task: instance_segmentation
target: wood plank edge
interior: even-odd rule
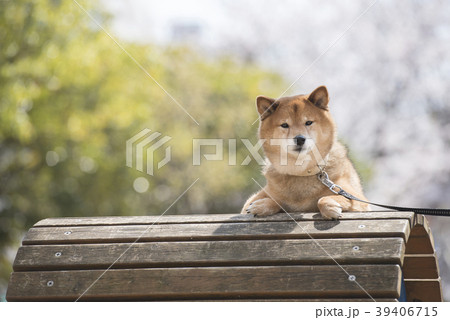
[[[223,223],[237,223],[250,222],[254,223],[263,222],[268,222],[305,221],[327,221],[321,217],[319,213],[300,213],[296,212],[287,214],[279,214],[267,217],[257,218],[245,215],[237,214],[192,215],[169,215],[165,217],[179,217],[181,221],[171,221],[157,220],[158,216],[141,216],[144,217],[154,217],[155,221],[141,222],[135,221],[111,223],[101,223],[102,218],[109,219],[116,218],[119,222],[120,218],[134,217],[132,216],[120,216],[96,217],[92,218],[88,217],[74,218],[81,222],[64,223],[64,220],[70,220],[75,219],[69,217],[53,218],[49,218],[41,220],[34,224],[32,228],[49,227],[91,226],[134,225],[151,225],[180,224],[200,224]],[[371,211],[369,212],[344,212],[344,216],[339,220],[391,220],[406,219],[410,221],[410,225],[412,225],[414,213],[410,212],[403,212],[396,215],[388,216],[383,214],[392,212],[386,211]],[[197,216],[211,219],[211,215],[222,219],[222,215],[228,217],[223,219],[204,221],[192,219]],[[358,213],[364,213],[365,215],[358,216]],[[367,216],[368,213],[375,213],[371,216]],[[88,220],[84,224],[82,220]],[[91,220],[99,220],[98,223]],[[393,214],[398,212],[392,211]],[[57,223],[58,219],[61,223]],[[382,215],[376,215],[377,213]],[[186,220],[182,220],[184,217]]]
[[[29,265],[23,266],[14,264],[13,267],[14,272],[43,271],[69,271],[78,270],[82,271],[91,270],[104,270],[108,268],[112,270],[129,269],[149,269],[166,268],[170,269],[174,268],[209,267],[251,267],[266,266],[270,267],[285,266],[329,266],[336,265],[336,263],[354,266],[367,265],[379,265],[396,264],[401,265],[401,258],[394,257],[386,259],[374,258],[368,259],[363,259],[353,258],[355,259],[326,258],[319,260],[280,260],[240,261],[223,261],[217,262],[213,261],[203,262],[193,262],[195,261],[164,263],[116,263],[112,266],[111,263],[94,265],[96,264],[58,265]]]
[[[388,235],[384,233],[376,232],[371,232],[347,234],[336,234],[318,233],[313,236],[310,236],[311,233],[293,234],[270,234],[248,235],[211,235],[203,236],[199,235],[186,237],[168,237],[148,238],[142,237],[137,243],[152,242],[178,242],[201,241],[223,241],[246,240],[285,240],[290,239],[294,240],[299,239],[326,239],[348,239],[371,238],[401,238],[406,241],[409,231],[407,231],[406,234],[401,232],[394,232]],[[128,243],[136,241],[136,237],[131,238],[113,238],[109,239],[105,238],[97,239],[66,239],[44,240],[29,240],[25,237],[21,245],[72,244],[91,244],[114,243]]]

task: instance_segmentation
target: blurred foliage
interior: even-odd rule
[[[160,214],[199,176],[199,181],[167,213],[214,213],[237,212],[249,193],[257,189],[250,177],[260,177],[259,168],[253,160],[249,166],[228,166],[227,139],[224,144],[225,160],[192,167],[192,138],[252,139],[255,144],[257,124],[250,125],[257,118],[253,101],[259,93],[276,96],[286,86],[280,77],[252,65],[241,64],[230,57],[208,59],[184,47],[160,47],[122,43],[128,52],[188,110],[200,125],[195,124],[126,54],[71,1],[31,1],[15,0],[0,3],[0,152],[0,285],[5,286],[11,271],[10,262],[25,231],[38,221],[47,217],[70,216],[131,215]],[[125,166],[125,141],[145,128],[171,136],[172,161],[151,177]],[[94,3],[81,2],[106,29],[110,17]],[[144,193],[136,192],[132,184],[138,176],[149,180],[149,190]],[[241,163],[248,153],[238,139],[237,163]]]

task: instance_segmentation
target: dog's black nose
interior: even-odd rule
[[[301,135],[298,135],[294,137],[294,140],[297,146],[303,146],[306,140],[306,138],[305,137]]]

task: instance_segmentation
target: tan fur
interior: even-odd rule
[[[273,139],[293,140],[295,136],[300,135],[313,139],[307,142],[314,141],[318,152],[326,161],[326,170],[331,180],[358,198],[365,199],[359,177],[348,157],[345,147],[337,141],[336,127],[328,109],[328,93],[326,87],[321,86],[308,95],[300,95],[289,97],[284,97],[277,100],[261,96],[257,97],[257,109],[260,115],[259,139],[265,139],[263,146],[268,162],[263,172],[268,184],[260,191],[249,198],[245,204],[241,213],[249,213],[259,216],[271,215],[285,210],[289,212],[310,212],[319,211],[325,219],[338,219],[343,211],[365,211],[369,209],[368,205],[360,202],[348,200],[341,196],[335,195],[318,180],[316,174],[319,170],[317,164],[320,159],[314,155],[312,150],[308,151],[303,149],[301,153],[294,150],[294,146],[287,147],[288,153],[284,160],[279,154],[283,152],[281,146],[272,144]],[[306,121],[314,121],[309,127],[305,125]],[[289,128],[280,127],[283,123],[287,123]]]

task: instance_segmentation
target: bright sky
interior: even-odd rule
[[[125,39],[137,41],[150,42],[165,42],[171,39],[171,28],[175,23],[190,24],[195,23],[201,27],[202,39],[208,42],[217,40],[214,34],[217,29],[226,25],[226,18],[222,13],[222,0],[197,0],[193,1],[173,0],[158,1],[152,0],[135,0],[131,1],[115,0],[102,0],[107,9],[115,15],[113,27],[114,33]]]

